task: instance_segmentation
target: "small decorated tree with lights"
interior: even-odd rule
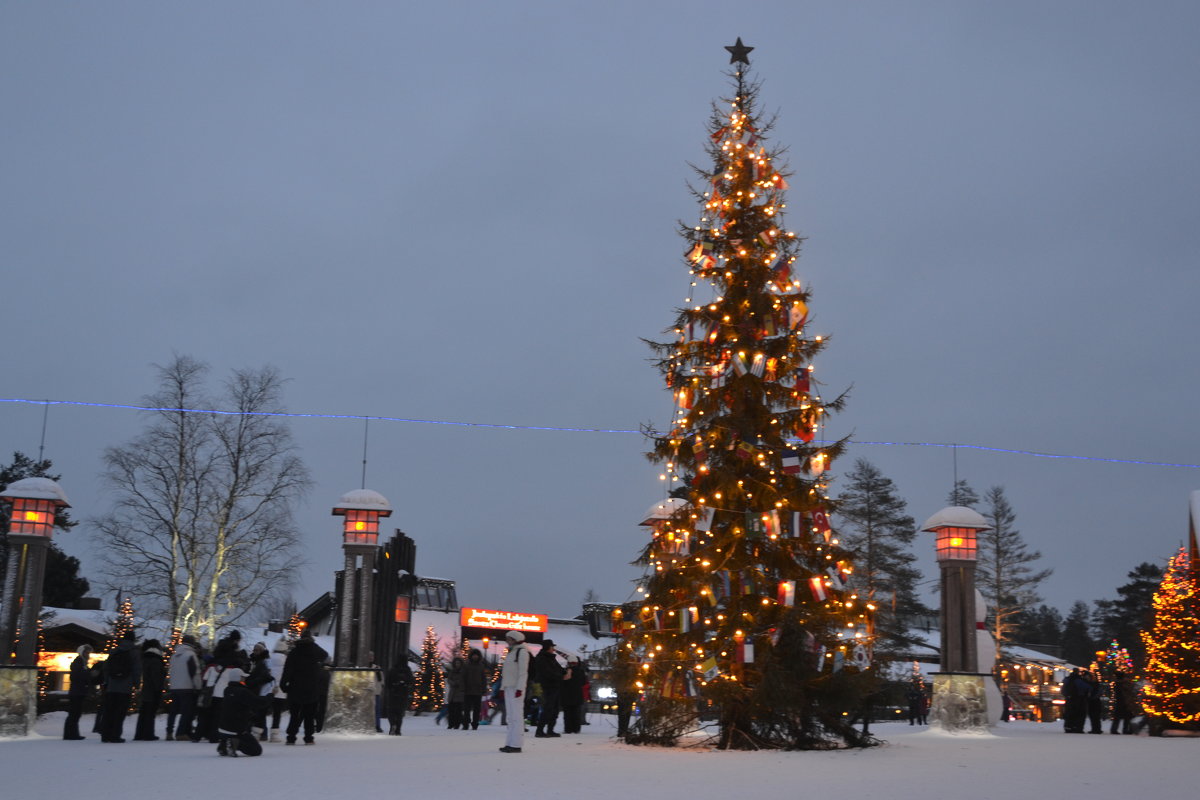
[[[414,681],[411,709],[417,713],[437,710],[443,703],[445,687],[442,659],[439,653],[439,640],[433,626],[428,626],[423,640],[419,665]]]
[[[692,289],[687,305],[678,311],[671,341],[651,344],[658,355],[657,364],[674,396],[676,410],[668,432],[655,434],[651,460],[664,464],[671,498],[650,521],[654,534],[638,560],[647,567],[644,601],[626,625],[631,634],[625,652],[637,667],[642,713],[626,741],[670,744],[711,709],[718,715],[720,748],[823,748],[871,743],[851,725],[875,683],[870,673],[869,609],[852,588],[850,559],[831,527],[827,468],[845,444],[816,442],[825,413],[840,408],[843,398],[824,403],[815,389],[812,361],[823,347],[823,338],[806,333],[809,295],[793,272],[801,241],[783,222],[785,176],[755,110],[758,85],[747,80],[749,48],[739,41],[730,50],[734,93],[726,111],[716,106],[709,124],[711,168],[701,170],[702,184],[694,189],[702,207],[699,225],[683,230]]]
[[[1110,683],[1116,679],[1116,673],[1120,672],[1131,678],[1135,676],[1134,665],[1127,649],[1121,646],[1117,639],[1112,639],[1105,651],[1098,651],[1096,659],[1092,665],[1092,671],[1102,683]]]
[[[135,629],[133,600],[126,598],[119,603],[117,616],[111,625],[111,632],[103,652],[110,652],[118,646],[127,634],[133,633]]]
[[[1152,627],[1141,634],[1147,657],[1145,677],[1148,681],[1143,697],[1143,706],[1148,716],[1155,720],[1155,729],[1200,730],[1200,631],[1200,565],[1193,534],[1191,548],[1182,548],[1171,561],[1154,596],[1154,614]]]

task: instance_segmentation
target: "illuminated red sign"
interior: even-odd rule
[[[520,612],[515,612],[469,608],[460,608],[460,623],[461,627],[482,628],[501,630],[515,630],[525,632],[545,632],[548,628],[548,619],[547,615]]]

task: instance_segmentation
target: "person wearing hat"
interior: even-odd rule
[[[519,631],[508,631],[505,637],[509,649],[502,664],[501,677],[501,687],[504,693],[507,712],[507,730],[506,745],[498,749],[504,753],[522,753],[524,730],[524,715],[521,711],[525,703],[524,694],[528,678],[531,657],[527,647],[524,642],[524,634]]]
[[[220,756],[237,757],[240,753],[247,756],[258,756],[262,754],[262,746],[251,730],[256,713],[268,707],[270,698],[260,694],[264,678],[260,675],[248,676],[239,666],[227,667],[222,675],[226,678],[226,684],[215,727],[219,740],[217,752]]]
[[[555,642],[550,639],[544,639],[540,650],[534,661],[534,671],[536,678],[542,689],[542,705],[535,734],[535,738],[557,738],[562,735],[553,730],[560,710],[561,689],[567,671],[559,661],[555,649]]]

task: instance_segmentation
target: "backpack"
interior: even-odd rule
[[[105,663],[106,674],[109,678],[122,679],[130,677],[133,671],[133,657],[131,648],[119,648],[110,653]]]

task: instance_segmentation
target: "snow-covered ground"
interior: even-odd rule
[[[1156,796],[1187,797],[1195,791],[1200,739],[1166,739],[1141,736],[1065,735],[1057,725],[1017,722],[999,726],[992,735],[953,735],[896,722],[874,726],[887,745],[865,751],[760,753],[630,747],[613,740],[612,718],[593,714],[584,734],[556,739],[526,739],[522,755],[500,754],[504,731],[497,726],[464,733],[435,726],[432,716],[406,719],[403,737],[319,735],[315,747],[267,744],[262,758],[218,758],[213,745],[162,741],[104,745],[91,733],[87,741],[61,741],[62,712],[43,717],[31,738],[0,741],[0,796],[28,800],[48,800],[76,793],[91,800],[124,800],[153,796],[182,800],[208,800],[224,794],[260,800],[345,797],[357,795],[412,797],[481,796],[581,800],[619,797],[696,798],[783,797],[918,800],[1050,797],[1125,800],[1153,792]],[[91,718],[85,718],[82,730],[90,731]]]

